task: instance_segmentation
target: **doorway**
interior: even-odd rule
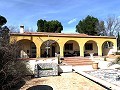
[[[52,46],[52,57],[55,57],[55,46]]]

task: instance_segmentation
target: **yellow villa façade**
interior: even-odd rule
[[[95,56],[102,56],[111,54],[117,51],[117,42],[116,37],[112,36],[92,36],[84,34],[72,34],[56,33],[38,32],[25,32],[23,31],[24,27],[21,26],[20,33],[11,33],[10,38],[11,42],[15,40],[16,42],[20,43],[21,50],[20,53],[20,57],[23,58],[31,58],[48,57],[55,57],[56,54],[61,54],[59,55],[63,57],[78,56],[87,56],[91,54],[93,54]]]

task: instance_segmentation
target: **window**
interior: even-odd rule
[[[73,50],[73,43],[68,43],[66,44],[65,45],[65,50]]]
[[[93,50],[93,44],[91,43],[86,43],[85,46],[85,50]]]

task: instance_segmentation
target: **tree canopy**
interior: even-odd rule
[[[40,19],[40,20],[37,21],[37,28],[38,26],[37,32],[52,32],[61,33],[62,29],[63,31],[63,27],[61,23],[62,22],[57,21],[59,20],[54,20],[48,21]]]
[[[104,22],[105,21],[99,21],[96,25],[97,34],[102,36],[106,36],[107,35],[106,28]]]
[[[9,30],[7,26],[3,26],[4,24],[6,24],[7,21],[6,18],[0,15],[0,46],[1,46],[1,44],[3,44],[3,42],[6,44],[7,43],[9,42]],[[1,40],[2,38],[3,40]],[[3,27],[2,26],[3,26]],[[7,41],[6,41],[7,40]]]
[[[0,15],[0,27],[1,27],[5,24],[6,24],[7,21],[6,18]]]
[[[92,16],[89,16],[89,15],[84,19],[79,21],[78,25],[76,25],[76,32],[80,33],[84,33],[90,35],[98,35],[98,31],[96,30],[98,30],[96,26],[96,24],[100,23],[98,22],[100,21],[96,18]]]
[[[116,36],[117,34],[120,30],[120,19],[114,16],[110,16],[110,18],[109,16],[105,22],[105,28],[106,26],[105,31],[106,31],[108,36]]]

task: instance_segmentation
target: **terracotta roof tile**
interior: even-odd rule
[[[10,33],[12,34],[16,34],[21,35],[19,34],[24,35],[48,35],[61,36],[89,36],[89,35],[81,33],[81,34],[76,33],[72,34],[74,33],[69,34],[63,33],[54,33],[42,32],[26,32],[22,33]]]
[[[58,36],[61,37],[85,37],[98,38],[117,38],[113,36],[93,36],[82,33],[78,34],[80,33],[65,34],[67,33],[56,33],[42,32],[25,32],[23,33],[11,33],[11,35],[22,35],[20,36],[25,35],[29,35],[42,36],[49,36],[47,35],[56,37]]]

